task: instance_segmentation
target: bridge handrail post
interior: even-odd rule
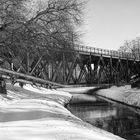
[[[113,50],[111,50],[112,56],[114,56],[114,54]]]
[[[120,59],[122,54],[120,53],[122,52],[119,52],[120,55],[119,56]]]
[[[117,58],[117,51],[115,51],[115,55]]]
[[[117,57],[119,57],[119,52],[117,50]]]
[[[129,53],[127,53],[127,57],[129,60]]]
[[[102,54],[107,54],[105,52],[107,51],[104,49],[102,49]]]
[[[99,53],[97,51],[97,48],[95,48],[95,53]]]
[[[133,59],[133,54],[131,54],[131,58]]]
[[[115,51],[111,50],[111,55],[114,56],[114,52]]]
[[[93,53],[94,48],[91,48],[91,53]]]
[[[132,54],[128,53],[128,58],[131,59],[132,59],[132,55],[131,57]]]
[[[88,46],[86,46],[86,52],[88,52]]]
[[[81,51],[83,51],[83,46],[81,46]]]
[[[134,58],[132,57],[132,53],[130,54],[129,52],[130,59]]]
[[[112,49],[113,56],[115,56],[115,53]]]
[[[104,54],[104,49],[101,49],[101,54]]]
[[[99,53],[101,54],[102,50],[103,49],[99,49]]]
[[[112,54],[111,50],[109,50],[110,54],[111,57],[112,55]]]
[[[133,59],[133,55],[131,53],[131,59]]]
[[[78,52],[80,50],[80,46],[78,44]]]
[[[113,55],[116,56],[116,51],[113,51]]]
[[[126,53],[126,57],[128,61],[128,53]]]
[[[79,51],[81,51],[81,46],[79,46]]]
[[[90,46],[90,54],[92,52],[92,48]]]
[[[133,56],[131,52],[130,56],[132,60],[133,58]]]
[[[120,50],[119,52],[119,56],[118,56],[120,59]]]
[[[106,54],[106,50],[104,49],[103,49],[103,54],[107,55]]]
[[[84,46],[82,46],[82,53],[84,50]]]
[[[122,54],[123,59],[125,55],[123,51]]]
[[[98,54],[100,53],[99,48],[97,48]]]
[[[118,57],[119,59],[120,55],[120,54],[117,50],[116,53],[116,57]]]
[[[120,52],[116,51],[116,57],[119,58],[119,53]]]
[[[86,47],[86,53],[87,51],[87,45]]]
[[[120,52],[122,53],[122,58],[124,58],[124,52]]]
[[[106,50],[106,54],[107,56],[107,51],[109,50]]]
[[[120,52],[120,58],[122,58],[122,52]]]
[[[109,50],[109,54],[111,57],[111,50]]]
[[[102,52],[99,53],[103,54],[103,49],[99,50]]]
[[[124,53],[124,58],[128,58],[126,56],[126,53]]]
[[[127,52],[126,54],[126,58],[128,59]]]
[[[87,46],[87,52],[90,52],[90,47]]]
[[[96,50],[95,48],[97,55],[99,52],[98,48],[97,47]]]
[[[80,51],[82,51],[82,46],[80,46]]]
[[[127,53],[127,56],[129,60],[129,53]]]

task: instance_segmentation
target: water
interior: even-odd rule
[[[93,124],[92,125],[110,132],[115,134],[128,140],[140,140],[140,109],[136,109],[123,105],[113,102],[108,101],[100,98],[96,96],[94,96],[95,99],[96,97],[96,101],[88,102],[88,101],[77,103],[70,103],[68,107],[68,108],[74,115],[91,124]]]

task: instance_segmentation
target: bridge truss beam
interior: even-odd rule
[[[26,57],[21,59],[19,56],[14,58],[11,59],[13,60],[8,61],[4,60],[2,65],[1,63],[1,67],[9,69],[13,71],[22,73],[26,74],[46,80],[63,84],[103,84],[101,83],[110,84],[116,84],[129,82],[130,78],[132,75],[140,72],[140,61],[136,61],[131,59],[118,58],[110,56],[105,56],[101,54],[88,53],[82,53],[78,51],[74,52],[68,51],[61,51],[61,54],[59,58],[60,59],[55,59],[51,56],[47,54],[39,54],[41,55],[37,57],[39,58],[34,58],[29,52],[25,55]],[[17,76],[13,77],[15,78],[15,79],[20,77]],[[55,49],[56,53],[60,52],[56,50]]]

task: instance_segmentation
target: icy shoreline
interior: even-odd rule
[[[102,89],[96,92],[97,95],[113,100],[119,102],[123,104],[127,104],[126,105],[138,108],[140,108],[140,89],[134,88],[132,89],[130,85],[127,85],[125,86],[118,87],[114,86],[113,87],[106,89]]]
[[[94,140],[92,139],[101,140],[120,140],[123,139],[110,133],[92,126],[89,124],[84,122],[75,116],[63,106],[68,103],[71,99],[72,95],[67,92],[53,90],[42,88],[38,88],[34,86],[28,85],[24,86],[24,89],[17,86],[13,86],[9,84],[7,87],[8,94],[6,95],[8,96],[0,95],[0,129],[0,139],[9,140],[26,140],[30,139],[39,140],[67,140],[71,139],[76,140]]]

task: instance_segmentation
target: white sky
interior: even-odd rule
[[[140,0],[87,0],[88,3],[87,3],[85,11],[85,22],[82,28],[81,29],[84,34],[82,40],[84,44],[88,46],[101,48],[117,50],[118,48],[124,44],[124,40],[132,40],[136,38],[136,37],[140,37]]]

